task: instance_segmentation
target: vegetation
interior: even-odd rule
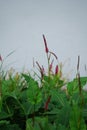
[[[30,73],[16,73],[11,70],[7,72],[4,71],[2,67],[3,63],[3,59],[0,55],[0,130],[48,130],[46,129],[53,130],[86,130],[87,128],[87,92],[83,90],[83,86],[86,85],[87,81],[87,77],[80,77],[79,66],[79,59],[80,57],[78,55],[77,72],[77,76],[71,81],[69,81],[63,77],[62,70],[62,64],[59,63],[58,58],[55,54],[48,49],[47,42],[45,37],[43,34],[43,38],[45,47],[45,52],[47,57],[48,67],[46,71],[43,66],[39,66],[41,65],[36,61],[35,65],[36,64],[40,73],[40,77],[37,73],[34,72],[34,77],[33,75],[32,77]],[[55,59],[57,64],[54,70],[53,69],[53,65]],[[37,75],[39,79],[39,83],[35,78]]]

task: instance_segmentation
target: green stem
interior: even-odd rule
[[[0,98],[2,95],[2,80],[0,76]]]
[[[25,110],[23,106],[20,102],[21,101],[17,100],[18,103],[24,112],[24,113],[27,119],[27,115]]]
[[[50,59],[48,55],[48,54],[47,52],[47,56],[48,66],[48,75],[50,78]]]
[[[35,123],[35,103],[34,105],[34,110],[32,120],[33,118],[33,127]]]

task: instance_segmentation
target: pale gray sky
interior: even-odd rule
[[[14,54],[9,57],[7,61],[9,63],[14,62],[14,63],[10,65],[17,69],[21,69],[24,65],[26,67],[24,68],[32,69],[32,63],[33,57],[37,60],[42,64],[45,65],[46,63],[46,58],[44,52],[44,46],[42,36],[43,33],[46,36],[49,48],[54,52],[55,52],[58,57],[60,62],[61,60],[63,63],[66,59],[70,58],[70,59],[65,67],[65,69],[68,73],[72,68],[74,73],[76,71],[77,57],[79,54],[81,58],[80,67],[82,76],[83,75],[87,74],[84,70],[84,65],[86,64],[87,66],[87,60],[86,56],[87,50],[87,0],[0,0],[0,54],[4,57],[10,52],[14,50],[16,50]]]

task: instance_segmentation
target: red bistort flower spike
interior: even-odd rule
[[[45,50],[47,54],[49,51],[48,47],[47,46],[47,42],[45,36],[43,35],[44,42],[45,46]]]
[[[51,54],[54,55],[54,56],[57,60],[58,58],[55,53],[54,53],[50,51]]]
[[[42,64],[42,69],[43,75],[45,72],[45,70]]]
[[[2,61],[2,58],[0,54],[0,61]]]
[[[36,63],[38,66],[40,70],[41,76],[42,79],[44,75],[44,69],[43,71],[44,67],[41,67],[37,61],[36,62]]]
[[[58,73],[58,65],[56,65],[55,71],[55,75],[59,74]]]
[[[53,65],[53,63],[54,59],[53,59],[50,65],[49,69],[51,72]]]
[[[48,105],[50,101],[51,97],[52,96],[49,96],[45,104],[45,110],[48,110]]]

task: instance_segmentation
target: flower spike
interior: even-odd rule
[[[51,96],[49,96],[45,104],[45,110],[48,110],[48,106],[50,102],[51,98]]]
[[[53,66],[53,63],[54,59],[53,59],[49,67],[50,72],[51,71]]]
[[[0,54],[0,61],[2,61],[2,58]]]
[[[56,65],[55,71],[55,75],[59,74],[58,73],[58,65]]]
[[[43,34],[44,45],[45,43],[45,50],[47,54],[49,51],[48,47],[47,46],[47,42],[45,36]]]
[[[36,60],[36,64],[38,65],[41,75],[41,78],[43,78],[44,74],[44,67],[42,65],[42,68]]]
[[[54,57],[56,58],[57,61],[58,58],[56,54],[50,51],[51,54],[55,56]]]

